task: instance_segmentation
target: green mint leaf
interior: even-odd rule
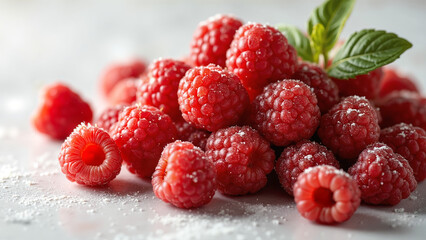
[[[343,79],[353,78],[358,75],[365,74],[371,71],[394,61],[403,53],[413,45],[410,42],[397,36],[396,34],[372,29],[366,29],[352,34],[335,56],[331,65],[328,69],[328,74],[332,77]]]
[[[282,32],[284,34],[288,41],[290,45],[291,45],[296,49],[298,56],[300,56],[303,60],[313,62],[313,55],[309,40],[298,28],[294,26],[284,25],[281,25],[277,26],[278,30]]]
[[[338,40],[341,32],[344,26],[346,21],[350,15],[356,0],[328,0],[314,10],[310,17],[308,21],[308,32],[311,37],[315,26],[318,24],[323,24],[325,32],[324,47],[323,53],[327,54],[333,47]]]
[[[314,26],[311,35],[311,39],[310,44],[314,54],[313,55],[314,62],[318,62],[319,58],[319,55],[323,53],[324,52],[325,36],[325,29],[323,25],[319,23]]]

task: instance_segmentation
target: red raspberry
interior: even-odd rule
[[[136,59],[126,63],[114,64],[110,65],[105,71],[100,81],[102,90],[106,97],[108,96],[114,87],[121,81],[131,78],[139,78],[146,69],[146,65],[144,61]]]
[[[208,138],[206,148],[206,155],[214,163],[217,175],[218,189],[221,193],[232,195],[241,195],[249,193],[255,193],[265,186],[267,182],[267,175],[273,170],[274,166],[275,155],[268,142],[264,139],[253,129],[247,126],[233,126],[233,127],[222,129],[214,133]]]
[[[135,105],[124,109],[119,116],[119,120],[115,126],[111,129],[111,133],[119,148],[123,159],[131,173],[135,173],[142,178],[150,178],[155,169],[163,149],[165,145],[175,140],[177,136],[177,131],[170,117],[156,108],[149,106],[145,106]]]
[[[77,127],[74,130],[61,146],[59,157],[59,161],[62,171],[70,181],[85,185],[94,186],[98,186],[107,184],[117,176],[121,170],[122,160],[118,147],[108,133],[102,129],[89,125],[82,124]]]
[[[62,83],[55,83],[45,87],[42,95],[42,101],[32,119],[32,122],[34,126],[38,131],[47,135],[54,139],[63,140],[71,133],[76,126],[83,122],[89,123],[92,121],[93,113],[88,103],[81,99],[79,95]]]
[[[332,152],[325,147],[315,142],[313,142],[306,140],[304,140],[294,145],[285,148],[278,160],[275,169],[278,175],[281,184],[284,189],[288,194],[293,195],[293,187],[296,182],[298,177],[304,170],[314,166],[323,165],[330,165],[335,167],[340,168],[338,161],[335,158]]]
[[[211,63],[224,67],[225,67],[226,56],[226,52],[229,48],[237,29],[242,26],[242,22],[234,17],[227,15],[217,15],[210,18],[206,21],[200,23],[195,32],[191,44],[190,53],[190,57],[194,65],[198,66],[207,65]]]
[[[178,100],[183,118],[188,122],[197,127],[205,129],[209,131],[215,131],[222,128],[236,124],[246,109],[249,105],[249,98],[247,92],[241,84],[237,76],[218,66],[211,64],[204,67],[196,67],[189,70],[180,82],[178,93]]]
[[[307,85],[298,80],[283,80],[269,85],[265,88],[262,94],[256,97],[252,104],[252,119],[254,127],[270,142],[277,146],[285,146],[299,141],[303,139],[309,139],[315,132],[319,124],[320,116],[320,112],[315,95]]]
[[[345,98],[339,103],[330,109],[328,113],[322,116],[320,126],[318,130],[318,134],[323,144],[331,150],[341,160],[346,160],[344,163],[349,166],[355,161],[361,151],[365,149],[369,145],[378,141],[380,133],[380,128],[378,124],[378,118],[377,113],[368,100],[363,97],[353,96]]]
[[[245,88],[259,90],[270,83],[290,77],[296,71],[297,63],[297,56],[296,52],[292,46],[288,44],[287,40],[281,32],[272,27],[255,23],[249,23],[238,29],[231,44],[231,46],[227,53],[227,58],[226,65],[230,71],[237,75],[241,80]]]
[[[407,198],[411,192],[415,190],[417,183],[413,175],[413,171],[407,160],[400,155],[396,153],[388,146],[382,143],[376,143],[366,148],[359,156],[358,160],[348,171],[354,178],[357,182],[362,192],[361,197],[363,201],[370,204],[391,205],[396,205],[403,199]]]
[[[348,79],[344,80],[336,79],[333,78],[333,80],[337,85],[339,90],[340,96],[344,97],[345,96],[350,96],[354,95],[363,96],[369,99],[373,100],[378,97],[379,89],[383,75],[383,71],[381,67],[372,71],[367,74],[359,75],[352,79]]]
[[[103,128],[106,132],[110,132],[112,125],[118,122],[119,114],[127,105],[117,105],[115,106],[109,107],[104,110],[100,115],[96,123],[98,127]]]
[[[388,95],[376,103],[380,110],[383,120],[381,127],[389,127],[402,122],[414,125],[422,128],[426,130],[426,98],[422,97],[416,93],[405,91],[398,91],[400,92],[395,92]]]
[[[202,206],[210,202],[215,193],[216,187],[216,178],[213,164],[207,158],[204,152],[199,148],[188,142],[176,141],[167,145],[162,152],[161,157],[153,175],[152,182],[155,195],[162,200],[180,208],[194,208]]]
[[[302,62],[304,63],[300,63],[296,71],[290,78],[300,80],[311,87],[312,87],[315,94],[318,100],[318,105],[320,109],[322,114],[327,113],[330,108],[339,102],[339,91],[337,85],[331,80],[323,69],[319,66]]]
[[[390,68],[385,68],[384,72],[384,76],[381,83],[379,92],[379,96],[382,98],[391,93],[395,91],[399,91],[403,90],[410,91],[418,93],[420,93],[418,88],[413,80],[412,80],[408,77],[401,75],[395,70]]]
[[[136,79],[130,78],[121,81],[117,83],[111,91],[108,96],[108,101],[111,105],[124,104],[130,105],[134,103],[136,100],[137,85],[139,85],[140,79]]]
[[[182,114],[179,109],[177,93],[180,81],[185,74],[191,67],[185,63],[181,61],[170,59],[158,59],[152,63],[149,67],[146,81],[141,81],[141,83],[138,87],[137,94],[137,101],[143,105],[148,105],[156,107],[168,115],[174,120],[182,119]]]
[[[426,131],[421,128],[412,126],[411,124],[400,123],[391,127],[387,128],[381,130],[380,141],[386,144],[391,147],[394,152],[399,154],[409,161],[409,163],[413,170],[414,175],[417,181],[420,182],[426,179]]]
[[[300,174],[294,187],[294,195],[297,208],[300,214],[307,219],[321,223],[330,224],[343,222],[349,219],[359,207],[361,199],[360,200],[361,192],[355,180],[348,174],[331,166],[323,165],[306,169],[302,174]]]
[[[199,147],[203,150],[205,150],[207,140],[210,135],[210,132],[195,127],[189,123],[183,120],[181,121],[175,122],[175,125],[177,129],[178,135],[178,139],[184,141],[188,141],[195,145],[195,146]]]

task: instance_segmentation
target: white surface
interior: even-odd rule
[[[0,239],[183,239],[192,238],[213,239],[217,238],[244,239],[423,239],[426,233],[426,183],[422,183],[411,197],[394,207],[379,207],[361,206],[348,222],[335,226],[323,226],[312,223],[300,217],[291,198],[274,184],[254,195],[230,198],[217,194],[211,203],[197,210],[187,211],[174,208],[162,202],[154,197],[150,184],[131,175],[123,168],[122,173],[109,186],[102,188],[89,188],[68,182],[59,170],[57,159],[60,143],[51,141],[35,132],[29,124],[30,116],[36,105],[37,93],[41,86],[60,79],[71,85],[90,101],[98,113],[104,105],[97,93],[97,80],[103,68],[112,61],[124,59],[133,56],[143,56],[151,60],[160,56],[180,57],[186,54],[191,36],[198,22],[218,13],[233,13],[246,21],[257,21],[265,23],[287,23],[304,27],[311,10],[322,1],[232,1],[187,1],[183,2],[167,1],[148,2],[139,1],[51,1],[0,1]],[[343,33],[346,37],[354,31],[364,28],[376,28],[395,32],[411,41],[415,46],[401,57],[394,65],[422,81],[426,73],[424,66],[426,53],[424,26],[426,1],[358,1]],[[426,89],[425,83],[421,81],[422,88]]]

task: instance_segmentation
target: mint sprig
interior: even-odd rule
[[[281,31],[287,39],[290,45],[291,45],[296,48],[297,53],[302,59],[306,61],[313,62],[313,55],[310,43],[310,41],[307,36],[304,35],[301,30],[294,26],[286,25],[278,25],[277,27],[279,31]]]

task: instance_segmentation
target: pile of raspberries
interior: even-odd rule
[[[58,83],[46,87],[41,104],[31,122],[38,131],[58,140],[65,140],[58,155],[61,170],[71,182],[92,186],[105,185],[118,175],[123,161],[131,173],[151,181],[155,195],[160,199],[180,208],[195,208],[209,203],[217,190],[225,195],[244,195],[259,192],[267,183],[268,177],[275,170],[283,189],[294,198],[299,212],[307,219],[328,224],[342,222],[350,218],[363,200],[365,204],[382,205],[395,205],[409,196],[426,177],[426,101],[413,81],[390,68],[379,68],[367,74],[346,80],[331,79],[320,66],[300,61],[295,50],[280,31],[273,27],[257,23],[244,23],[231,15],[217,15],[199,24],[193,36],[189,55],[182,59],[160,58],[147,65],[142,59],[110,66],[101,79],[101,90],[110,104],[93,122],[92,110],[88,103],[66,85]]]

